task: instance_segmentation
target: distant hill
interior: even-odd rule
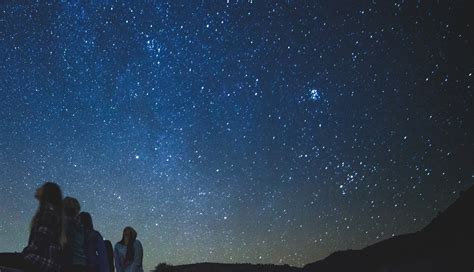
[[[256,264],[258,265],[250,264],[231,264],[209,263],[197,263],[199,264],[194,264],[174,266],[163,264],[158,265],[155,271],[162,272],[264,272],[301,272],[301,268],[292,267],[288,265],[270,265]]]
[[[298,268],[285,265],[222,264],[214,263],[204,263],[175,266],[160,264],[155,271],[160,272],[344,272],[349,271],[372,272],[451,272],[474,272],[474,185],[465,192],[450,206],[443,212],[439,213],[437,217],[429,224],[418,232],[396,236],[359,250],[349,250],[336,252],[324,259],[307,265],[302,268]]]
[[[360,250],[350,250],[337,252],[320,261],[307,265],[303,268],[305,272],[320,272],[359,271],[372,272],[378,271],[396,272],[401,271],[406,272],[415,271],[419,272],[450,271],[474,271],[474,185],[469,190],[461,194],[460,198],[443,212],[439,214],[433,221],[420,231],[414,233],[396,236],[372,245]]]

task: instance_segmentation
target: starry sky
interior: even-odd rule
[[[466,1],[220,1],[70,1],[3,1],[0,5],[0,226],[0,251],[20,251],[27,242],[29,223],[37,207],[32,193],[47,179],[61,184],[64,194],[78,198],[84,210],[91,212],[97,229],[115,244],[121,237],[122,228],[130,224],[136,229],[145,249],[144,265],[147,270],[160,262],[175,264],[202,262],[240,262],[303,265],[324,257],[336,250],[362,247],[398,234],[419,230],[458,197],[460,191],[474,184],[473,171],[473,27]]]

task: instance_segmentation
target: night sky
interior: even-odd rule
[[[114,243],[120,239],[123,227],[133,225],[144,247],[146,270],[161,262],[176,264],[200,262],[240,262],[302,265],[318,260],[337,250],[360,248],[395,235],[419,230],[457,198],[460,192],[474,183],[473,106],[474,32],[467,1],[329,1],[131,1],[127,3],[89,0],[23,4],[3,0],[0,9],[0,251],[19,251],[26,245],[30,221],[37,207],[33,191],[45,181],[52,180],[61,185],[64,194],[80,199],[83,210],[91,212],[97,230]]]

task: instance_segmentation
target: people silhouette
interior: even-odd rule
[[[87,272],[87,262],[84,250],[85,236],[84,229],[82,225],[78,216],[81,208],[78,200],[74,198],[70,197],[65,197],[63,201],[64,210],[66,226],[66,233],[67,241],[64,248],[63,257],[64,255],[63,262],[65,271],[72,272]]]
[[[112,244],[110,240],[105,240],[104,242],[105,244],[107,255],[108,260],[109,272],[113,272],[115,271],[114,260],[114,252]]]
[[[60,188],[56,183],[50,182],[46,182],[41,187],[36,190],[35,197],[39,202],[39,207],[31,222],[31,228],[28,243],[21,253],[4,253],[0,254],[0,266],[18,269],[25,272],[61,272],[61,248],[66,240],[63,227],[63,219],[62,212],[63,208],[62,197],[62,192]]]
[[[98,231],[94,229],[92,218],[90,214],[86,212],[81,212],[79,215],[80,220],[84,228],[85,236],[85,253],[87,262],[88,272],[109,272],[108,258],[105,243],[102,236]]]
[[[119,272],[143,272],[143,267],[142,263],[143,259],[143,248],[141,242],[137,238],[137,232],[131,227],[129,226],[124,228],[122,238],[120,241],[115,244],[114,250],[116,271]]]

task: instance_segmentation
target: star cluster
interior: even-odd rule
[[[120,239],[123,227],[130,225],[136,228],[145,250],[145,268],[150,269],[158,263],[229,262],[289,264],[299,266],[321,259],[336,250],[359,248],[391,236],[420,229],[457,197],[458,193],[474,183],[472,170],[473,154],[473,27],[466,1],[445,2],[399,1],[369,1],[365,3],[330,1],[93,1],[0,3],[0,79],[0,205],[0,251],[20,251],[27,241],[29,222],[37,205],[32,195],[36,187],[50,179],[60,184],[65,194],[80,199],[83,210],[91,212],[97,229],[114,243]]]

